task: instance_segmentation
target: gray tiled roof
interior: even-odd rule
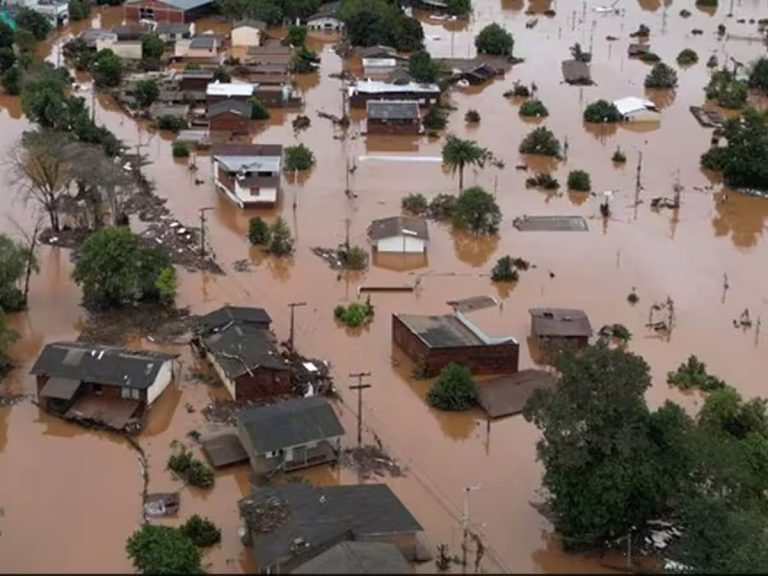
[[[413,570],[397,547],[393,544],[382,542],[368,542],[346,541],[338,544],[305,563],[290,573],[295,574],[411,574]]]
[[[343,435],[344,430],[332,407],[325,398],[316,396],[307,398],[299,398],[264,406],[247,408],[239,412],[238,418],[243,429],[248,435],[256,453],[260,454]]]
[[[215,356],[217,361],[229,378],[236,379],[251,370],[262,368],[277,370],[288,370],[287,366],[274,343],[269,331],[262,327],[250,324],[233,323],[203,337],[203,342],[206,348]]]
[[[372,221],[368,231],[369,237],[374,240],[378,240],[388,238],[404,235],[425,240],[429,238],[427,223],[424,219],[406,216],[395,216]]]
[[[177,357],[177,355],[153,351],[136,350],[79,342],[54,342],[46,345],[29,373],[33,374],[75,380],[99,384],[121,386],[142,389],[148,388],[154,381],[163,363]]]
[[[268,328],[271,323],[271,318],[265,309],[253,307],[245,307],[231,306],[227,305],[219,308],[199,318],[197,323],[200,328],[206,332],[233,322],[261,325]]]
[[[249,103],[233,99],[227,99],[211,105],[208,110],[208,118],[212,118],[226,112],[230,112],[236,114],[249,118],[251,113],[251,106]]]
[[[571,337],[592,336],[592,329],[589,319],[583,310],[575,309],[553,308],[533,308],[529,310],[532,320],[533,329],[538,336]]]
[[[367,112],[368,119],[398,120],[405,119],[412,120],[420,117],[418,101],[410,101],[406,100],[402,101],[370,100],[366,102]]]
[[[164,3],[183,11],[191,10],[213,4],[215,0],[163,0]],[[136,0],[131,2],[127,2],[127,5],[142,3],[145,0]]]
[[[301,553],[309,560],[331,542],[348,539],[344,535],[350,535],[359,541],[370,535],[406,534],[421,531],[422,527],[386,484],[375,484],[317,487],[303,483],[293,483],[282,486],[259,488],[255,493],[239,502],[240,512],[260,505],[269,500],[277,500],[287,508],[288,514],[283,524],[266,533],[254,533],[253,552],[256,562],[262,567],[273,566],[296,557],[293,549],[298,538],[308,545]]]

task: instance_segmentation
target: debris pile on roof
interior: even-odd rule
[[[399,465],[385,453],[381,447],[372,445],[368,445],[357,448],[347,449],[342,453],[341,459],[341,463],[345,466],[360,473],[362,479],[369,479],[372,475],[381,476],[389,475],[395,477],[404,476],[403,471]]]
[[[257,502],[251,498],[246,498],[238,503],[241,514],[250,529],[255,532],[264,534],[269,533],[281,527],[287,523],[290,518],[290,510],[285,501],[276,496],[272,496],[261,502]]]

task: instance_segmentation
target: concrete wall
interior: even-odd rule
[[[426,242],[422,239],[404,235],[378,240],[375,245],[378,252],[415,253],[423,253],[426,249]]]
[[[206,357],[213,367],[227,391],[233,399],[236,399],[236,385],[226,374],[214,355],[207,350],[206,351]]]
[[[146,401],[148,405],[151,405],[167,387],[171,381],[173,376],[173,360],[168,360],[163,363],[152,385],[146,390]]]

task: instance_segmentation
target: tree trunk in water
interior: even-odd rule
[[[57,210],[55,207],[49,205],[45,207],[48,215],[52,231],[57,233],[60,232],[59,222]]]
[[[28,251],[24,286],[23,295],[23,300],[26,308],[27,305],[30,280],[35,258],[35,254],[38,238],[38,234],[40,223],[39,219],[34,228]]]
[[[463,190],[463,175],[464,167],[463,163],[461,163],[458,170],[459,172],[459,192],[460,194]]]

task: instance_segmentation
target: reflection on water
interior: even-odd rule
[[[457,258],[461,261],[475,268],[485,265],[489,259],[498,248],[499,240],[499,235],[477,234],[465,231],[456,230],[451,233],[454,244],[454,250]]]
[[[712,220],[712,225],[717,236],[730,236],[734,244],[741,248],[747,248],[755,246],[763,234],[765,227],[765,221],[768,216],[768,202],[762,199],[750,197],[725,189],[713,195],[713,201],[716,215]]]
[[[372,252],[372,264],[377,267],[397,271],[408,271],[429,266],[428,256],[427,253],[411,254],[407,253],[381,252],[374,250]]]

